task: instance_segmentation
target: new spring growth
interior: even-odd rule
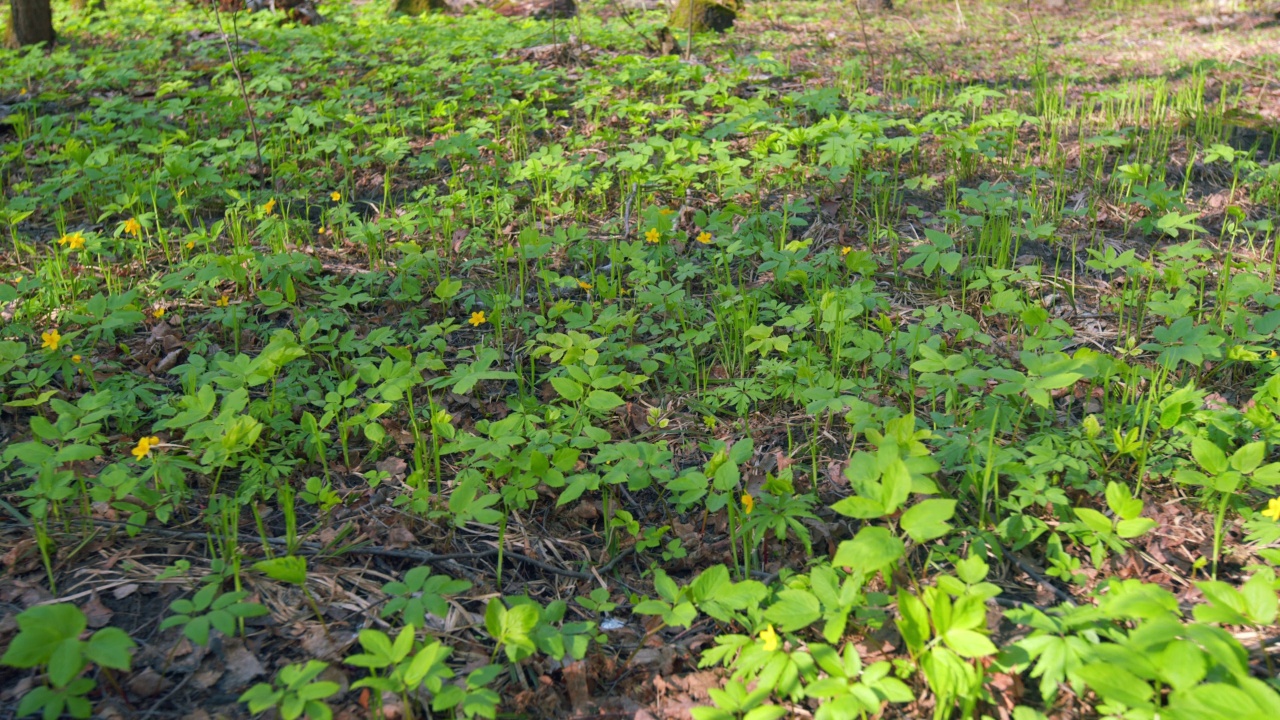
[[[1095,416],[1091,414],[1086,417],[1083,421],[1083,426],[1086,436],[1089,440],[1093,440],[1097,438],[1102,429],[1101,425]]]

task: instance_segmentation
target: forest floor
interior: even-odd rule
[[[322,25],[145,0],[113,0],[103,16],[58,12],[59,44],[50,52],[0,54],[0,482],[0,720],[35,712],[107,718],[374,717],[686,718],[1051,717],[1278,718],[1277,565],[1280,561],[1280,251],[1280,8],[1250,3],[902,3],[894,11],[806,1],[751,3],[731,33],[675,37],[675,54],[661,54],[665,13],[609,0],[562,20],[504,17],[473,6],[444,15],[387,18],[383,4],[321,5]]]

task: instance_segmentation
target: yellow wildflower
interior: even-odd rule
[[[1269,358],[1272,359],[1276,359],[1278,355],[1276,350],[1272,349],[1269,353]]]
[[[840,253],[842,257],[846,256],[850,253],[852,248],[847,246],[845,246],[840,248]]]
[[[190,240],[185,243],[185,248],[188,250],[192,250],[195,246],[194,240]]]
[[[165,313],[165,308],[161,307],[156,307],[158,308],[154,309],[152,314],[155,319],[159,319],[163,317]]]
[[[770,623],[766,628],[759,633],[759,638],[763,643],[764,650],[767,652],[772,652],[778,649],[780,645],[779,635]]]
[[[1261,512],[1262,515],[1275,521],[1280,522],[1280,497],[1270,499],[1267,508]]]
[[[217,299],[215,303],[217,307],[227,307],[229,304],[229,299],[227,295],[223,294]]]
[[[659,214],[664,215],[664,216],[673,214],[675,211],[669,208],[663,208],[659,210]]]
[[[55,352],[58,348],[62,338],[57,328],[52,330],[42,333],[41,337],[42,341],[42,349],[47,349]]]
[[[645,234],[645,238],[647,242],[654,244],[658,243],[660,239],[660,232],[656,227],[648,230]]]
[[[584,281],[578,281],[578,285],[582,290],[587,291],[591,290],[593,287],[593,285]]]
[[[340,202],[342,197],[340,192],[334,190],[330,195],[332,201],[336,203],[336,202]]]
[[[743,493],[741,500],[743,508],[745,514],[749,514],[754,510],[755,500],[749,493]]]
[[[270,215],[273,213],[276,206],[276,201],[274,198],[271,198],[262,206],[262,210],[265,215]]]
[[[132,235],[136,237],[139,236],[141,229],[141,223],[135,218],[130,218],[123,224],[123,231],[127,234]]]
[[[79,231],[64,235],[58,240],[58,244],[66,246],[73,251],[82,249],[85,245],[85,239]]]
[[[80,364],[82,361],[82,356],[79,354],[75,354],[71,356],[71,361],[75,364]]]
[[[137,444],[131,452],[137,460],[141,460],[145,457],[149,455],[152,449],[160,444],[159,438],[154,436],[144,437],[139,439]]]
[[[712,242],[712,235],[706,231],[702,231],[696,238],[697,242],[704,244],[708,244]]]
[[[468,322],[473,326],[477,327],[486,322],[486,316],[483,310],[472,313]]]

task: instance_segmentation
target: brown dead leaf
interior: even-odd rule
[[[157,672],[152,668],[147,668],[131,677],[127,684],[128,691],[137,698],[148,698],[156,696],[170,688],[173,684],[170,680]]]
[[[452,239],[452,249],[454,253],[460,252],[462,244],[469,234],[470,230],[469,228],[458,228],[453,232]]]
[[[401,549],[406,548],[412,545],[416,542],[416,538],[413,533],[406,528],[398,525],[392,528],[387,535],[384,546],[391,549]]]
[[[102,604],[96,592],[91,595],[90,599],[81,606],[81,610],[85,613],[88,627],[93,628],[99,628],[104,627],[109,624],[114,612]]]
[[[227,672],[222,679],[221,686],[225,692],[235,692],[244,688],[251,680],[265,674],[265,669],[256,655],[243,645],[243,641],[236,637],[225,642],[224,660],[227,668]]]
[[[353,633],[334,630],[326,633],[323,627],[318,624],[310,624],[298,641],[301,647],[309,656],[329,662],[336,662],[342,660],[344,651],[354,643],[356,637]]]
[[[827,476],[832,485],[837,488],[848,488],[849,482],[844,474],[846,463],[842,460],[833,460],[827,464]]]
[[[375,463],[375,467],[378,471],[390,473],[390,479],[396,481],[403,479],[406,475],[407,471],[407,463],[402,458],[392,456]]]

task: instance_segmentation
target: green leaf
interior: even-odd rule
[[[1105,700],[1121,703],[1132,708],[1146,707],[1154,692],[1149,684],[1125,668],[1109,663],[1095,662],[1076,669],[1074,674]]]
[[[1241,586],[1239,591],[1250,619],[1257,625],[1268,626],[1273,625],[1277,616],[1277,597],[1274,585],[1274,577],[1270,571],[1258,571],[1245,583]]]
[[[1098,511],[1087,508],[1075,508],[1074,511],[1077,517],[1090,529],[1099,534],[1110,534],[1113,528],[1110,519]]]
[[[585,404],[587,407],[600,412],[607,412],[625,403],[617,394],[606,390],[592,390],[587,397]]]
[[[862,574],[869,575],[895,562],[905,553],[905,546],[901,540],[893,536],[887,529],[877,526],[864,526],[853,539],[841,543],[832,562],[835,566],[849,567]]]
[[[944,643],[959,655],[966,658],[979,658],[994,654],[998,651],[995,645],[984,635],[971,629],[950,629],[943,637]]]
[[[1192,439],[1191,447],[1193,457],[1203,470],[1211,474],[1220,474],[1228,468],[1228,462],[1224,452],[1215,444],[1206,438],[1198,436]]]
[[[921,543],[944,536],[953,528],[947,521],[955,515],[956,500],[938,499],[928,499],[915,505],[903,513],[900,519],[900,526],[916,543]]]
[[[300,586],[305,585],[307,573],[307,565],[305,557],[293,556],[284,556],[258,562],[253,565],[253,569],[257,570],[278,581]]]
[[[131,651],[137,646],[126,632],[121,629],[113,627],[107,627],[97,631],[84,646],[84,654],[87,659],[101,666],[128,672],[131,664]]]
[[[807,627],[821,618],[822,609],[818,599],[808,591],[797,589],[789,589],[778,592],[778,600],[767,609],[764,614],[765,618],[783,632],[794,632]]]
[[[849,496],[831,505],[832,510],[848,517],[859,519],[873,519],[882,517],[888,514],[879,502],[869,498],[858,496]]]
[[[883,472],[881,478],[882,487],[880,501],[887,513],[892,513],[906,501],[910,493],[912,485],[911,473],[905,463],[899,458],[895,458],[888,463]]]
[[[581,384],[571,379],[563,377],[552,377],[550,381],[553,387],[561,396],[570,401],[575,402],[582,398],[584,391]]]
[[[1259,467],[1266,454],[1266,443],[1262,440],[1245,445],[1237,450],[1230,459],[1230,465],[1239,472],[1249,474]]]
[[[1140,517],[1121,521],[1116,525],[1116,533],[1119,537],[1127,539],[1131,538],[1135,538],[1145,534],[1157,526],[1158,523],[1153,519]]]
[[[31,668],[46,663],[57,646],[65,640],[77,640],[87,627],[86,617],[78,608],[66,602],[52,605],[35,606],[20,613],[15,619],[21,631],[12,641],[0,660],[0,664],[18,668]]]

